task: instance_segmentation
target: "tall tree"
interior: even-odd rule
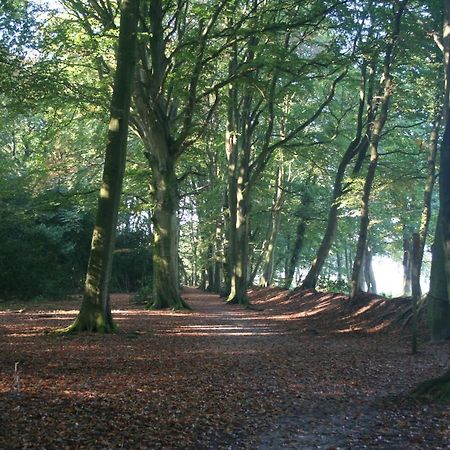
[[[143,28],[150,37],[139,44],[140,61],[135,99],[136,109],[132,119],[134,127],[142,139],[152,173],[151,187],[154,204],[152,219],[154,230],[153,265],[153,308],[167,308],[181,309],[189,307],[180,296],[178,276],[178,219],[177,214],[179,203],[178,180],[176,170],[178,160],[187,149],[204,131],[217,104],[217,87],[211,79],[202,78],[212,63],[220,54],[222,50],[208,46],[209,39],[226,4],[224,0],[200,7],[198,19],[190,16],[189,3],[181,1],[166,8],[161,0],[151,0],[145,5]],[[204,101],[215,95],[216,101],[209,103]],[[196,116],[203,107],[204,117]],[[215,87],[206,86],[209,80]]]
[[[444,116],[445,129],[441,145],[440,154],[439,189],[439,211],[432,251],[432,261],[430,283],[430,290],[428,294],[428,301],[430,332],[432,341],[438,342],[450,338],[450,216],[450,135],[449,92],[450,70],[450,0],[443,0],[443,34],[444,74]]]
[[[359,93],[359,104],[356,121],[356,130],[354,139],[350,142],[339,164],[335,177],[330,208],[328,214],[326,228],[320,245],[310,268],[301,285],[301,289],[308,289],[315,288],[326,259],[329,253],[336,233],[340,203],[345,192],[344,179],[347,167],[356,155],[365,153],[367,147],[368,135],[363,136],[365,108],[367,99],[367,88],[369,91],[369,105],[375,71],[372,66],[368,76],[368,66],[367,61],[362,61],[361,66],[361,75]],[[372,110],[369,106],[367,109],[367,115],[366,122],[369,123],[371,118]]]
[[[117,64],[110,110],[110,118],[108,130],[108,141],[106,149],[102,180],[88,266],[83,299],[79,314],[75,321],[67,330],[71,332],[78,331],[112,332],[115,328],[111,312],[109,292],[112,263],[118,212],[122,190],[122,185],[125,168],[129,117],[136,58],[136,49],[139,0],[122,0],[121,9],[119,40],[117,54]]]
[[[432,341],[438,342],[450,338],[450,123],[449,104],[450,58],[450,0],[443,0],[443,35],[444,57],[444,90],[445,94],[444,107],[445,129],[441,146],[440,159],[439,187],[440,201],[438,220],[432,252],[432,262],[430,286],[428,297],[430,324],[430,332]],[[431,396],[439,400],[449,401],[450,395],[450,369],[445,374],[437,378],[423,382],[414,390],[413,395],[418,396]]]
[[[265,246],[263,256],[263,274],[260,281],[260,285],[264,287],[271,285],[274,273],[275,257],[275,252],[279,229],[281,216],[281,210],[285,199],[284,186],[284,178],[285,178],[283,166],[277,168],[275,192],[272,204],[271,212],[270,229],[269,237]]]
[[[351,298],[354,299],[358,292],[358,282],[362,268],[364,252],[366,251],[369,222],[369,201],[378,163],[379,155],[378,148],[381,138],[383,129],[388,116],[389,105],[393,91],[393,86],[392,65],[394,58],[396,48],[400,33],[400,26],[403,14],[406,8],[407,0],[394,2],[393,11],[392,29],[385,51],[380,91],[377,97],[376,109],[378,110],[371,129],[369,145],[370,161],[365,181],[361,203],[359,232],[355,258],[353,268],[351,282]]]
[[[319,31],[324,20],[336,6],[326,7],[311,4],[312,11],[300,7],[285,11],[295,16],[288,18],[296,23],[297,33],[291,33],[285,23],[273,24],[285,17],[269,7],[252,25],[257,29],[264,28],[267,32],[251,35],[237,52],[243,59],[237,62],[253,69],[237,87],[237,98],[232,103],[241,107],[234,114],[238,119],[235,125],[234,135],[238,137],[235,143],[234,156],[235,160],[229,159],[233,175],[229,177],[230,208],[230,245],[228,251],[231,281],[228,302],[247,304],[248,270],[248,240],[251,196],[256,183],[265,169],[275,150],[291,144],[310,126],[314,123],[334,98],[337,84],[346,76],[346,69],[337,76],[336,57],[326,46],[313,55],[301,55],[298,50],[307,37]],[[300,80],[305,80],[314,73],[316,77],[334,78],[328,85],[328,91],[324,98],[314,98],[313,105],[300,121],[287,120],[280,107],[284,96],[300,97],[301,85]],[[317,73],[313,61],[322,61],[327,58],[331,60],[331,74]],[[251,2],[255,11],[263,7],[256,2]],[[291,107],[286,113],[291,114],[294,109],[291,102]],[[263,91],[257,86],[265,86]]]

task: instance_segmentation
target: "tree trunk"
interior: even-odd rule
[[[417,280],[412,279],[412,283],[417,283],[419,291],[418,296],[421,296],[420,276],[427,236],[428,236],[432,205],[432,199],[434,187],[436,170],[436,163],[438,148],[439,131],[442,118],[442,112],[438,106],[436,106],[437,111],[433,121],[429,147],[429,154],[427,164],[427,176],[424,190],[423,205],[421,216],[419,231],[419,248],[418,261]]]
[[[350,280],[351,276],[351,261],[352,259],[348,248],[346,244],[344,250],[345,264],[346,276],[347,284]]]
[[[237,139],[238,135],[237,100],[237,94],[235,86],[229,86],[228,95],[226,134],[225,147],[228,166],[227,189],[228,223],[228,244],[226,254],[227,265],[225,293],[227,297],[230,295],[232,288],[233,269],[236,261],[237,243],[236,229],[237,217],[237,188],[238,144]],[[237,50],[234,48],[233,56],[230,62],[229,70],[231,75],[235,69],[236,63],[236,54]]]
[[[381,134],[388,116],[389,105],[393,89],[393,80],[391,72],[391,67],[394,55],[394,50],[399,37],[401,20],[406,6],[406,0],[398,2],[398,8],[394,16],[392,35],[386,47],[383,69],[383,85],[380,97],[379,111],[375,119],[370,135],[370,141],[369,145],[370,155],[370,161],[365,181],[361,206],[359,234],[352,274],[351,285],[351,292],[350,296],[353,300],[358,293],[358,278],[359,280],[363,259],[363,255],[366,249],[369,223],[369,201],[372,188],[378,163],[378,146],[381,138]]]
[[[112,332],[116,328],[112,318],[109,295],[109,291],[118,212],[122,189],[122,185],[125,168],[130,105],[136,59],[135,57],[139,3],[138,0],[124,0],[121,5],[120,31],[117,58],[117,66],[114,81],[113,92],[110,110],[110,118],[108,136],[102,180],[102,184],[98,201],[97,215],[94,229],[82,303],[78,316],[74,323],[66,331],[73,332],[79,331]]]
[[[368,233],[369,217],[369,203],[370,195],[374,179],[378,161],[378,142],[372,142],[370,146],[371,150],[371,158],[365,182],[360,215],[360,224],[358,240],[352,274],[351,283],[351,299],[355,298],[357,294],[360,290],[358,286],[361,275],[361,271],[363,270],[364,254],[366,250],[366,245]]]
[[[418,332],[418,321],[417,308],[421,293],[420,286],[420,259],[421,255],[420,244],[420,235],[414,232],[412,242],[413,242],[412,249],[413,256],[412,259],[412,287],[411,289],[412,297],[412,353],[413,355],[417,354],[418,348],[417,342]]]
[[[271,216],[270,234],[264,258],[264,266],[263,273],[260,284],[261,286],[265,287],[269,286],[272,282],[274,267],[275,250],[277,241],[280,223],[281,210],[284,200],[284,193],[282,187],[284,175],[283,167],[277,169],[277,185],[272,207]]]
[[[218,217],[216,224],[215,236],[214,255],[214,276],[212,290],[213,292],[220,293],[221,289],[224,255],[223,248],[223,232],[222,228],[223,226],[222,219]]]
[[[412,292],[412,257],[413,253],[412,240],[412,236],[408,231],[406,225],[403,228],[403,296],[411,296]]]
[[[444,25],[443,29],[444,67],[445,75],[444,79],[445,93],[443,114],[445,129],[441,146],[439,182],[440,205],[434,241],[432,249],[432,258],[430,284],[430,290],[428,296],[428,309],[431,340],[437,342],[450,338],[450,123],[449,106],[450,52],[450,0],[444,0]]]
[[[248,225],[249,199],[245,187],[245,176],[243,176],[242,181],[238,183],[237,192],[237,210],[236,225],[233,231],[235,242],[235,247],[233,250],[233,257],[234,263],[231,274],[231,288],[230,293],[227,299],[227,303],[237,303],[245,305],[249,303],[247,292],[248,282]],[[245,171],[245,166],[240,169]]]
[[[298,261],[300,255],[304,244],[304,239],[307,225],[305,220],[301,220],[297,223],[296,232],[296,236],[292,251],[291,256],[288,263],[287,272],[284,284],[286,289],[290,289],[291,286],[294,279],[294,276]]]
[[[245,305],[249,303],[247,293],[248,279],[249,207],[250,194],[249,177],[249,169],[251,145],[250,141],[252,128],[249,124],[250,116],[251,94],[247,93],[245,86],[243,90],[241,111],[238,115],[238,94],[236,86],[230,86],[229,101],[227,116],[227,144],[226,148],[229,171],[228,182],[230,221],[229,259],[230,265],[230,289],[227,302],[232,304],[237,303]],[[237,66],[237,47],[233,47],[233,56],[230,62],[230,74],[234,74]],[[248,53],[248,61],[252,60],[254,56],[252,48]],[[254,38],[252,36],[249,41],[253,42]]]
[[[336,252],[336,261],[337,275],[337,279],[338,283],[342,282],[342,256],[338,249]]]
[[[331,204],[328,215],[327,224],[321,243],[309,271],[305,277],[301,285],[301,289],[311,289],[316,287],[318,279],[330,250],[333,242],[336,231],[339,205],[339,199],[342,194],[342,184],[346,168],[351,159],[354,140],[347,150],[339,166],[335,179]]]
[[[158,162],[150,158],[152,173],[152,192],[155,204],[152,219],[154,230],[153,269],[153,292],[151,308],[155,309],[170,308],[175,310],[189,308],[187,304],[182,300],[179,288],[178,265],[178,219],[177,214],[179,202],[177,187],[178,182],[175,171],[175,160],[167,155],[165,159],[161,157]],[[156,140],[158,134],[155,127],[153,134],[154,140],[152,144],[162,146],[167,145],[163,139],[159,139],[159,144]],[[169,155],[168,151],[161,151],[161,154]]]
[[[369,245],[367,245],[364,258],[364,276],[367,288],[367,292],[375,294],[377,293],[377,289],[376,282],[373,269],[372,258],[373,256],[372,251]]]
[[[432,248],[432,259],[430,281],[430,289],[428,295],[428,312],[430,333],[432,342],[441,342],[450,338],[450,307],[448,281],[450,278],[448,272],[448,262],[450,258],[448,247],[450,244],[448,237],[446,242],[444,227],[450,223],[446,224],[441,210],[438,217],[434,242]],[[450,170],[447,176],[450,177]],[[441,164],[441,174],[443,168]]]
[[[307,217],[302,217],[297,224],[296,230],[296,234],[294,244],[292,250],[287,266],[287,271],[285,281],[285,288],[290,289],[291,286],[294,279],[294,276],[298,261],[300,255],[304,244],[304,239],[306,231],[307,225]],[[306,211],[306,215],[309,215],[308,211],[312,202],[312,197],[307,188],[302,199],[302,210]]]
[[[361,70],[361,77],[359,97],[360,98],[357,119],[357,123],[355,137],[350,143],[341,160],[336,174],[334,183],[330,209],[328,215],[326,228],[320,245],[318,249],[309,271],[302,283],[301,289],[308,289],[315,288],[324,264],[329,253],[336,233],[338,217],[338,212],[340,205],[340,200],[343,194],[343,182],[346,169],[360,148],[363,128],[363,119],[365,103],[365,96],[367,72],[367,65],[364,63]]]
[[[207,254],[207,265],[206,263],[207,269],[206,268],[207,276],[207,291],[212,292],[214,292],[214,274],[215,268],[214,259],[214,246],[212,242],[211,241],[208,245]]]

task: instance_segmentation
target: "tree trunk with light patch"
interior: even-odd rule
[[[277,184],[273,201],[271,215],[270,235],[265,251],[263,266],[263,274],[260,283],[261,287],[268,287],[272,282],[274,270],[275,251],[278,235],[280,225],[281,211],[284,201],[284,194],[282,185],[284,176],[284,171],[281,166],[277,171]]]
[[[361,69],[361,74],[359,96],[359,104],[355,137],[349,144],[339,164],[334,181],[331,203],[329,210],[326,227],[322,240],[315,257],[307,274],[301,285],[301,289],[311,289],[316,287],[320,275],[331,248],[336,234],[340,204],[345,191],[344,186],[344,179],[346,170],[348,166],[357,153],[363,153],[362,150],[366,144],[366,136],[363,140],[364,115],[366,102],[367,64],[365,61]],[[372,71],[369,83],[369,102],[374,79]],[[370,121],[371,110],[369,106],[367,120]],[[292,279],[288,280],[290,286]]]
[[[111,332],[115,330],[115,325],[112,318],[109,294],[109,289],[118,212],[122,188],[122,184],[125,168],[129,114],[135,64],[135,56],[138,16],[138,0],[124,0],[121,5],[120,29],[116,71],[111,104],[108,138],[100,193],[85,284],[83,300],[78,317],[73,324],[65,330],[69,332],[85,331],[100,332]]]
[[[372,261],[372,251],[369,245],[367,245],[364,257],[364,277],[367,289],[367,292],[375,294],[377,293],[376,281],[375,279]]]
[[[230,292],[227,299],[227,303],[248,305],[249,301],[247,293],[248,281],[248,223],[249,199],[242,182],[238,182],[237,189],[236,225],[231,231],[234,235],[235,247],[229,251],[233,251],[233,259],[234,263],[232,267]]]
[[[179,203],[179,197],[177,188],[178,184],[175,171],[175,159],[169,156],[171,151],[162,151],[161,154],[168,155],[156,161],[150,157],[150,162],[152,170],[152,190],[154,205],[152,219],[154,230],[153,261],[153,280],[151,309],[171,308],[176,310],[189,308],[180,296],[178,269],[178,219],[177,214]],[[160,133],[154,127],[153,132],[153,145],[163,148],[167,144]]]
[[[408,231],[406,227],[404,227],[403,232],[403,295],[406,297],[411,296],[412,292],[412,260],[413,252],[412,239],[412,235]]]
[[[370,154],[370,161],[366,177],[361,201],[359,233],[351,280],[351,300],[355,299],[359,291],[358,282],[362,268],[363,261],[363,257],[367,244],[369,221],[369,201],[379,160],[378,147],[381,139],[381,135],[388,116],[389,106],[393,90],[393,77],[391,72],[391,68],[394,57],[394,52],[399,37],[401,20],[407,4],[407,0],[397,2],[397,7],[393,19],[393,27],[390,39],[387,43],[383,66],[383,71],[381,91],[378,97],[379,103],[379,111],[374,121],[370,136],[369,148]]]

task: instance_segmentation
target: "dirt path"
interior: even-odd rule
[[[112,336],[83,335],[72,337],[59,337],[43,334],[43,330],[68,324],[76,314],[77,302],[62,302],[55,311],[55,304],[27,305],[25,311],[17,312],[22,305],[15,305],[15,311],[0,310],[0,448],[152,449],[156,448],[225,449],[329,449],[333,448],[426,449],[450,448],[449,410],[446,406],[420,405],[393,399],[420,380],[442,372],[448,363],[449,345],[433,347],[422,343],[418,357],[410,356],[408,339],[394,334],[365,334],[329,332],[326,323],[322,328],[315,309],[301,315],[286,311],[279,302],[266,300],[256,296],[253,301],[260,310],[251,310],[227,305],[216,296],[188,288],[183,295],[193,308],[192,312],[151,312],[131,303],[128,295],[117,295],[113,297],[114,316],[122,332]],[[20,362],[20,386],[17,393],[12,388],[14,364]]]

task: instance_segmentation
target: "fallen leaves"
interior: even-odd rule
[[[0,366],[0,448],[140,449],[177,448],[445,448],[450,445],[448,409],[441,405],[421,405],[391,397],[407,392],[416,382],[438,374],[447,361],[448,346],[433,347],[422,343],[422,352],[416,358],[409,355],[409,340],[398,333],[335,333],[339,327],[345,326],[340,309],[329,299],[308,297],[308,304],[299,304],[298,299],[287,299],[283,292],[266,290],[252,294],[253,302],[262,310],[248,310],[224,304],[218,297],[190,289],[186,294],[195,311],[188,314],[144,311],[123,295],[113,296],[114,314],[121,332],[108,336],[88,334],[67,337],[46,335],[40,330],[68,325],[77,306],[72,302],[61,303],[56,311],[54,304],[27,307],[27,314],[4,313],[0,315],[1,343]],[[11,392],[15,361],[20,367],[20,395]],[[366,310],[360,320],[370,320]],[[319,310],[317,314],[296,314]]]

